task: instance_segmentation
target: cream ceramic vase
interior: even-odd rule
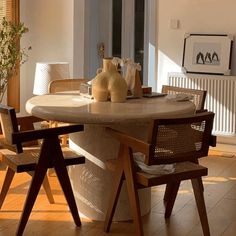
[[[112,58],[104,58],[103,61],[103,67],[101,73],[99,70],[97,76],[93,79],[92,84],[92,94],[95,100],[99,102],[103,102],[108,100],[110,96],[111,102],[125,102],[127,94],[127,86],[126,82],[122,77],[117,71],[115,65],[111,62]]]
[[[131,93],[133,96],[138,97],[142,97],[143,95],[142,91],[142,87],[140,77],[139,72],[136,68],[136,66],[134,62],[133,64],[129,64],[127,65],[127,69],[125,77],[126,84],[127,82],[128,89]]]

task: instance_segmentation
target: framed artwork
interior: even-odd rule
[[[231,35],[204,34],[186,34],[184,41],[184,48],[183,53],[182,68],[183,72],[188,73],[198,73],[211,74],[230,75],[231,71],[231,66],[230,68],[231,61],[231,57],[233,40],[233,36]]]

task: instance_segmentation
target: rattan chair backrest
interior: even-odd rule
[[[192,95],[193,97],[193,103],[194,103],[196,107],[196,111],[202,111],[204,110],[204,106],[206,97],[207,91],[203,90],[191,89],[179,87],[171,86],[167,85],[163,85],[162,88],[162,93],[171,94],[178,94],[182,93],[183,94]]]
[[[146,156],[145,162],[147,165],[160,164],[172,163],[184,161],[196,161],[196,159],[205,156],[207,156],[210,143],[213,123],[214,116],[214,112],[205,112],[203,113],[199,113],[191,117],[170,119],[159,119],[153,120],[152,124],[150,128],[149,136],[150,150],[150,154]]]
[[[0,120],[2,132],[3,136],[2,134],[1,142],[5,145],[10,149],[15,151],[18,153],[19,153],[23,152],[21,143],[18,143],[15,145],[12,144],[12,133],[14,133],[19,132],[17,120],[15,110],[14,108],[2,105],[1,103],[0,105]]]
[[[90,80],[86,79],[62,79],[58,80],[54,80],[49,83],[48,91],[49,93],[53,93],[67,91],[79,90],[82,83],[86,83]]]

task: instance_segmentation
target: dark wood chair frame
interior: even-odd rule
[[[81,155],[75,154],[71,156],[64,157],[58,136],[64,134],[83,131],[83,125],[69,125],[69,126],[50,128],[39,130],[34,130],[14,132],[12,134],[12,143],[18,147],[19,153],[8,152],[8,150],[1,149],[3,161],[10,165],[15,161],[19,164],[19,159],[23,161],[19,168],[25,171],[34,171],[34,172],[23,210],[16,235],[22,235],[33,207],[35,201],[47,172],[48,168],[55,168],[56,173],[73,217],[74,221],[77,226],[81,226],[81,223],[77,207],[73,193],[66,166],[86,163],[85,162],[85,157]],[[39,157],[36,162],[35,157],[27,156],[26,159],[31,158],[33,160],[24,162],[24,153],[22,149],[22,143],[42,139],[42,144],[39,153]],[[15,109],[12,108],[1,106],[0,111],[10,115],[15,125],[16,123]],[[14,130],[17,130],[16,125]]]
[[[144,235],[142,225],[138,194],[137,189],[140,188],[150,187],[163,184],[168,184],[166,195],[165,208],[166,206],[165,218],[169,218],[171,214],[177,194],[181,181],[189,179],[191,180],[194,192],[196,202],[204,235],[209,236],[210,233],[205,204],[204,200],[203,189],[202,176],[207,175],[207,168],[195,163],[198,158],[208,155],[208,151],[211,140],[211,134],[214,116],[214,113],[210,112],[205,112],[191,117],[172,119],[164,119],[154,120],[150,126],[149,134],[147,142],[137,139],[122,132],[110,128],[106,128],[108,133],[120,142],[120,147],[117,160],[115,161],[116,165],[114,176],[114,187],[111,191],[110,201],[104,225],[104,231],[109,232],[110,228],[124,178],[126,181],[127,189],[136,231],[136,235],[140,236]],[[156,144],[156,139],[159,127],[162,125],[177,124],[189,124],[202,122],[205,121],[205,130],[202,134],[202,143],[201,150],[184,153],[175,157],[160,159],[156,158],[154,159]],[[133,150],[143,153],[146,157],[144,161],[146,165],[169,163],[175,163],[175,170],[173,173],[156,175],[151,175],[137,170],[133,157]],[[114,163],[114,160],[109,161]]]

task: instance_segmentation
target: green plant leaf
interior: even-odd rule
[[[22,38],[23,34],[27,33],[29,31],[27,27],[25,27],[24,23],[15,24],[12,22],[5,19],[7,18],[3,18],[0,24],[0,101],[6,90],[8,83],[9,80],[16,71],[16,66],[19,64],[23,64],[26,60],[27,62],[28,56],[27,51],[32,48],[27,49],[25,48],[20,48],[20,39]]]

